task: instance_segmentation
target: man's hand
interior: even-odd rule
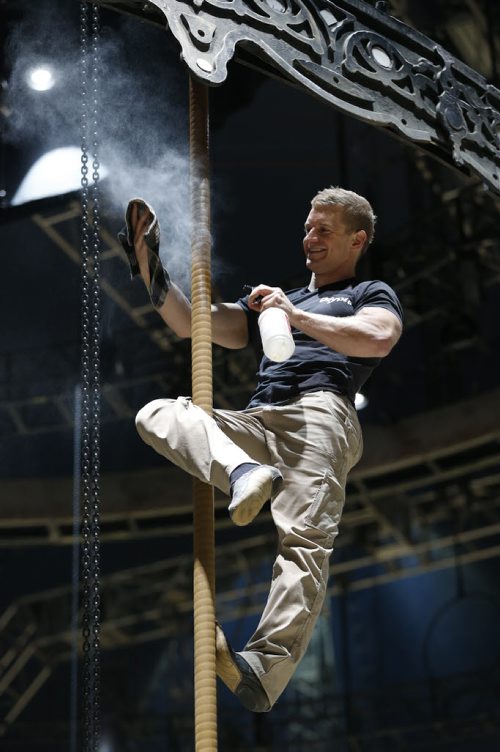
[[[163,305],[171,285],[171,280],[161,261],[159,249],[160,243],[160,227],[154,210],[141,198],[136,198],[129,201],[126,212],[126,227],[118,233],[118,238],[128,258],[132,278],[140,274],[146,286],[152,303],[155,308],[160,309]]]
[[[271,307],[276,307],[285,311],[291,320],[296,309],[280,287],[271,287],[265,284],[261,284],[251,290],[253,291],[248,295],[248,304],[251,309],[259,313]]]
[[[150,282],[150,275],[148,263],[148,249],[145,240],[145,235],[151,224],[153,216],[145,204],[136,201],[132,205],[130,211],[130,222],[133,233],[133,244],[136,254],[142,278],[147,288],[149,288]]]

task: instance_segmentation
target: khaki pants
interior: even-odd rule
[[[269,596],[257,629],[241,653],[259,677],[272,705],[287,685],[306,649],[325,597],[329,568],[329,560],[344,504],[347,473],[360,458],[362,450],[362,436],[356,412],[348,400],[330,392],[307,393],[285,405],[260,407],[241,411],[215,410],[212,418],[186,398],[156,400],[146,405],[137,415],[136,424],[140,436],[158,452],[192,475],[229,493],[229,474],[243,462],[256,462],[273,465],[283,474],[284,482],[281,491],[272,499],[271,510],[278,534],[278,553],[274,565]]]

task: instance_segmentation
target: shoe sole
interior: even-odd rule
[[[232,657],[232,652],[228,644],[222,628],[216,623],[216,672],[219,677],[232,692],[235,692],[242,679],[241,673]]]
[[[230,504],[228,509],[232,522],[238,526],[245,526],[252,522],[258,514],[268,499],[272,498],[282,486],[283,480],[282,475],[274,475],[270,474],[268,468],[259,468],[252,473],[251,483],[256,487],[249,499],[238,502],[234,507]],[[263,475],[262,480],[258,475]]]

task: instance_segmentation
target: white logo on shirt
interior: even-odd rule
[[[340,302],[345,303],[351,306],[351,308],[353,304],[351,299],[347,297],[343,296],[332,296],[330,297],[326,297],[320,298],[320,302],[325,303],[329,303]]]

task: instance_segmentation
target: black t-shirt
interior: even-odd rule
[[[257,376],[257,385],[248,407],[272,404],[283,404],[305,392],[330,391],[347,396],[354,405],[355,396],[382,358],[369,358],[349,357],[335,351],[297,329],[291,328],[296,347],[294,354],[285,362],[273,362],[263,355],[261,340],[258,325],[258,314],[249,308],[246,297],[237,301],[247,315],[250,341],[261,361]],[[312,291],[306,287],[290,291],[286,293],[293,305],[308,312],[338,317],[351,316],[368,306],[385,308],[403,320],[402,308],[394,291],[382,281],[369,281],[357,283],[354,278],[319,287]]]

